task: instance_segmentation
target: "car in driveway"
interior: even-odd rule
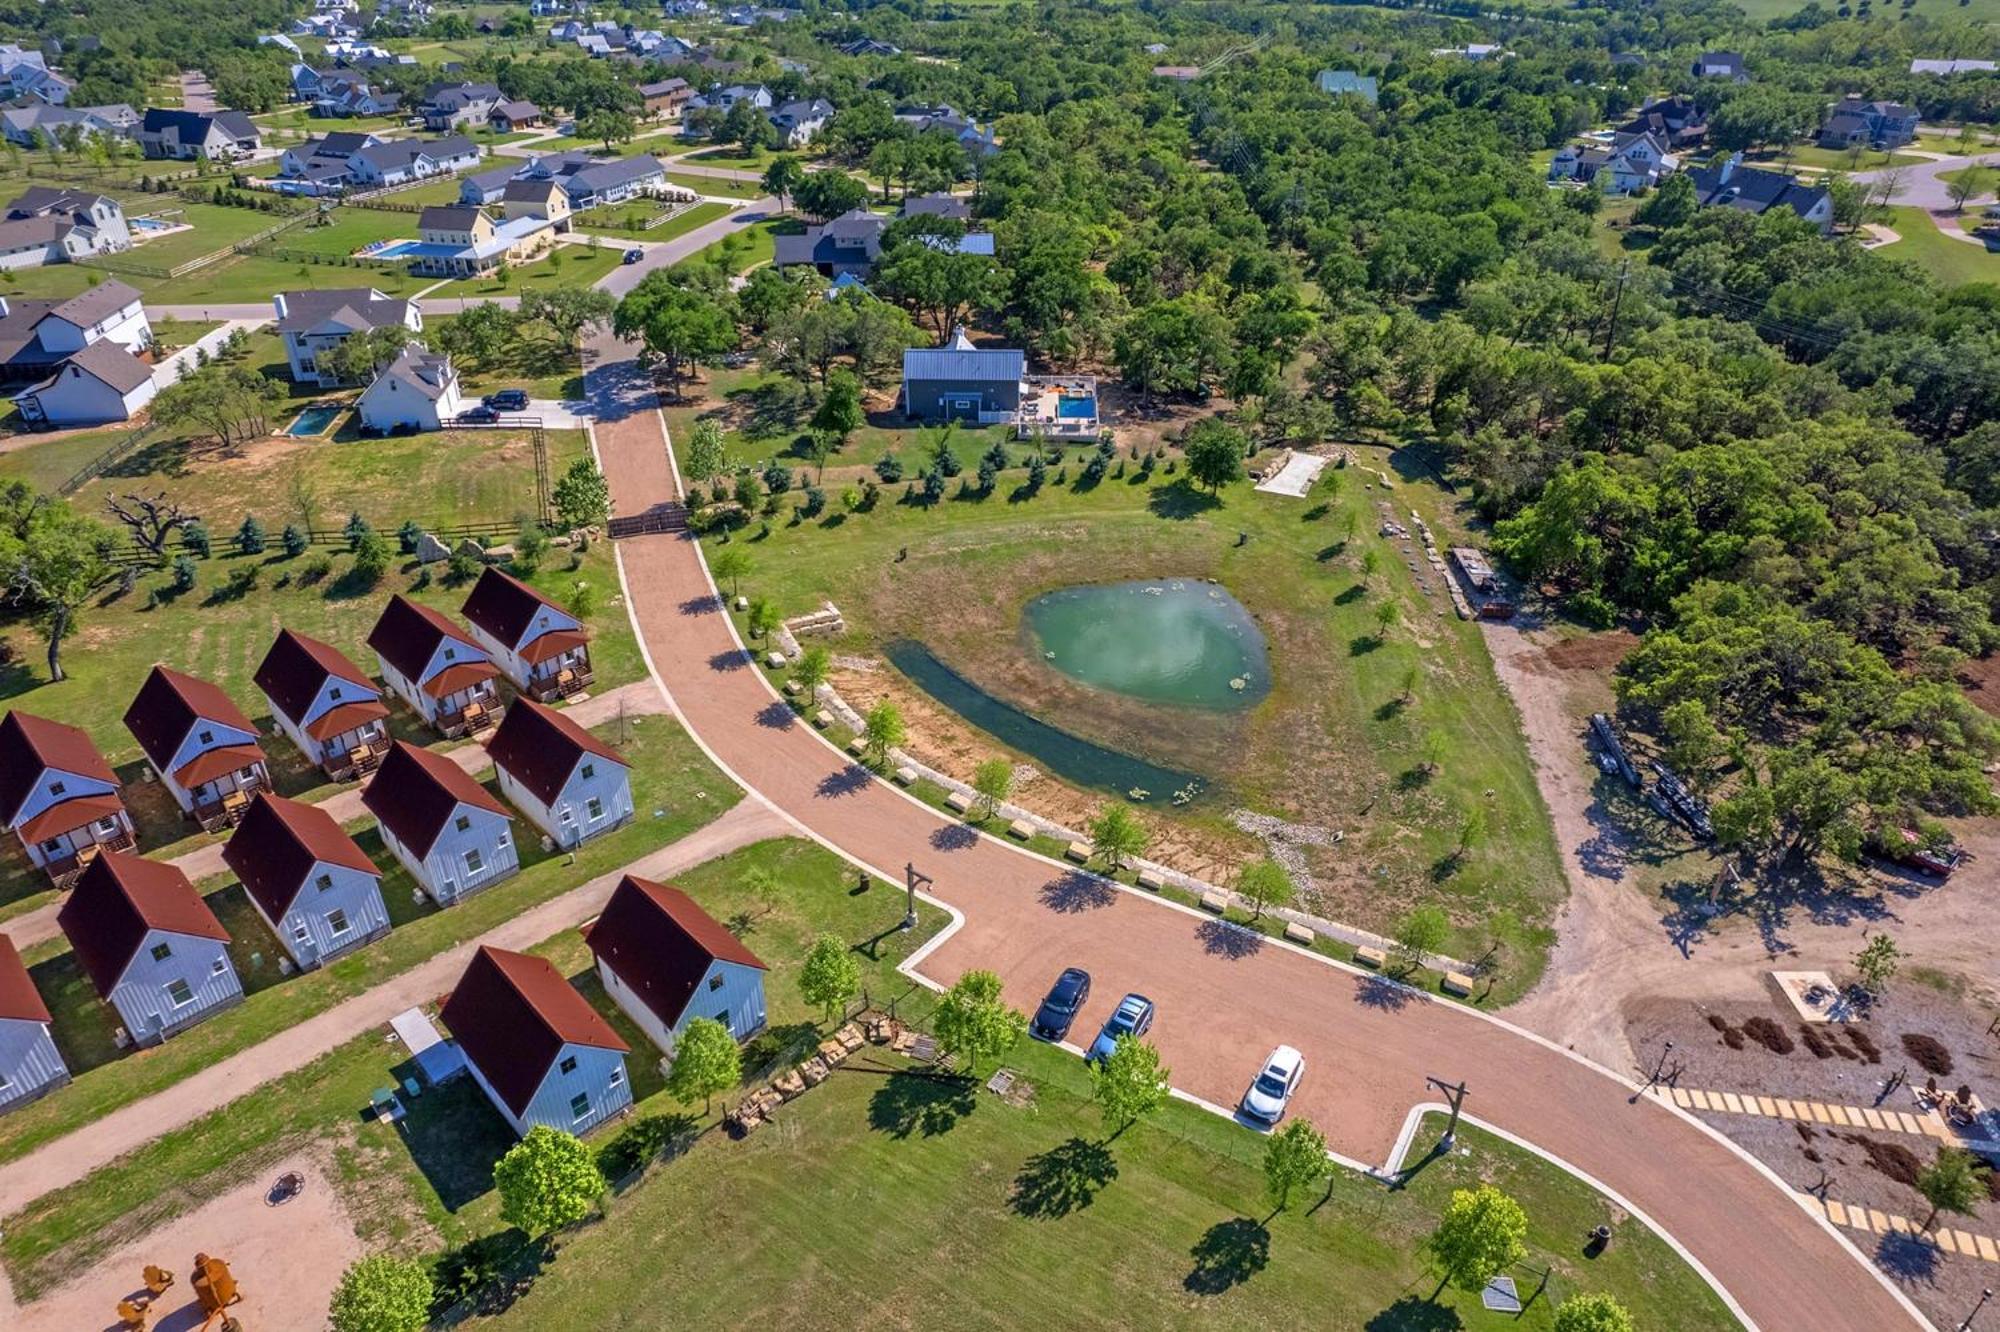
[[[640,263],[645,257],[645,253],[642,249],[632,248],[624,251],[622,257],[622,263],[628,265]]]
[[[1031,1020],[1030,1032],[1035,1038],[1058,1043],[1066,1037],[1078,1012],[1090,993],[1091,981],[1087,971],[1072,966],[1061,973]]]
[[[499,413],[491,406],[481,403],[468,408],[459,414],[457,421],[462,424],[490,424],[498,421]]]
[[[499,390],[485,396],[483,400],[485,405],[501,412],[520,412],[526,410],[529,400],[527,392],[519,387]]]
[[[1282,1119],[1304,1075],[1306,1063],[1298,1050],[1287,1045],[1279,1045],[1269,1056],[1241,1100],[1239,1109],[1248,1119],[1267,1125],[1275,1125]]]
[[[1149,1031],[1156,1015],[1155,1005],[1148,997],[1136,993],[1128,993],[1121,1001],[1087,1051],[1086,1060],[1092,1062],[1108,1057],[1113,1051],[1119,1038],[1123,1036],[1142,1037]]]

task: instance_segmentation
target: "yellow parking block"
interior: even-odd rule
[[[1874,1130],[1883,1131],[1886,1126],[1881,1116],[1875,1111],[1866,1107],[1861,1107],[1860,1112],[1867,1127]]]
[[[1977,1250],[1980,1257],[1988,1261],[2000,1262],[2000,1247],[1996,1247],[1995,1242],[1983,1235],[1975,1235]]]
[[[1843,1226],[1848,1224],[1845,1206],[1838,1201],[1829,1199],[1824,1205],[1827,1218],[1836,1225]]]
[[[1677,1087],[1672,1087],[1669,1091],[1674,1104],[1684,1108],[1689,1107],[1692,1103],[1690,1094],[1687,1090]]]
[[[1765,1116],[1774,1118],[1778,1116],[1777,1105],[1774,1099],[1759,1094],[1756,1098],[1758,1112]]]
[[[1886,1214],[1870,1207],[1868,1214],[1869,1228],[1877,1233],[1888,1233],[1890,1227],[1888,1218]]]
[[[1793,1121],[1797,1116],[1793,1108],[1793,1103],[1784,1098],[1777,1098],[1774,1103],[1774,1116]]]
[[[1710,1109],[1709,1099],[1707,1093],[1698,1089],[1691,1089],[1688,1094],[1695,1109],[1705,1111]]]
[[[1811,1102],[1806,1105],[1815,1123],[1828,1124],[1833,1122],[1826,1106],[1817,1102]]]

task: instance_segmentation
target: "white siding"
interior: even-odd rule
[[[519,866],[509,818],[460,804],[439,834],[428,855],[420,858],[398,839],[385,822],[379,825],[385,841],[426,892],[441,906],[512,876]],[[481,865],[476,872],[468,867],[467,852],[476,852]],[[462,831],[455,826],[459,817],[467,819],[469,827]]]
[[[179,770],[198,756],[211,750],[230,746],[255,744],[255,733],[229,725],[204,719],[197,719],[182,739],[173,756],[164,766],[168,775]]]
[[[310,969],[379,936],[389,928],[389,918],[379,890],[379,876],[344,867],[315,862],[283,920],[273,922],[253,895],[251,901],[300,969]],[[335,912],[344,914],[346,929],[336,934],[331,920]],[[302,928],[307,937],[298,938]]]
[[[532,669],[521,655],[522,650],[549,632],[581,630],[581,623],[560,609],[543,606],[517,644],[504,644],[477,624],[470,625],[473,635],[506,676],[517,686],[523,689],[530,688]]]
[[[437,715],[437,702],[393,666],[388,660],[378,653],[377,658],[382,678],[396,694],[428,723],[434,723]]]
[[[634,815],[628,771],[624,765],[587,753],[572,771],[563,788],[552,803],[546,806],[497,763],[496,772],[504,795],[559,846],[570,848],[623,824]],[[593,818],[590,801],[597,800],[597,813]]]
[[[23,803],[9,829],[17,829],[28,820],[56,803],[88,795],[115,794],[118,787],[99,778],[85,776],[57,769],[44,769],[34,788]],[[50,789],[60,784],[60,792]]]
[[[71,364],[59,371],[53,383],[31,395],[41,411],[41,418],[52,425],[88,425],[129,420],[156,396],[157,387],[149,378],[123,395],[113,386]]]
[[[323,756],[320,744],[305,733],[302,727],[289,718],[269,695],[264,695],[270,715],[280,731],[316,765],[320,764]]]
[[[597,970],[605,991],[663,1054],[670,1054],[674,1044],[674,1035],[654,1012],[611,968],[603,958],[598,958]]]
[[[148,932],[109,998],[134,1041],[141,1045],[156,1044],[167,1036],[241,1000],[243,993],[223,942],[203,937],[153,930]],[[185,981],[191,993],[191,1001],[177,1008],[165,991],[174,980]],[[164,943],[171,951],[166,959],[154,959],[153,949]]]
[[[47,1024],[21,1019],[0,1019],[0,1077],[4,1077],[5,1085],[0,1087],[0,1111],[12,1109],[68,1082],[70,1075],[50,1035]]]
[[[632,1104],[632,1094],[622,1055],[615,1051],[571,1044],[565,1046],[515,1126],[520,1133],[539,1124],[582,1135]],[[574,1098],[580,1094],[588,1098],[588,1107],[581,1118],[573,1113]],[[562,1060],[572,1057],[576,1060],[576,1069],[568,1074],[561,1073]]]

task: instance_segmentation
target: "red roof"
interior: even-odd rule
[[[217,778],[261,764],[265,761],[265,755],[257,744],[223,746],[201,753],[173,773],[174,779],[182,788],[191,791]]]
[[[439,1015],[468,1058],[516,1115],[523,1113],[564,1046],[572,1044],[626,1053],[630,1050],[598,1012],[562,976],[547,959],[484,946],[479,949]]]
[[[376,699],[362,702],[342,703],[330,709],[304,728],[308,736],[317,741],[322,741],[360,728],[370,722],[386,718],[389,714],[388,707]]]
[[[566,624],[574,622],[574,617],[563,611],[536,590],[494,567],[488,566],[482,573],[461,609],[465,619],[511,649],[518,646],[538,615],[544,611],[554,611]]]
[[[368,643],[388,665],[413,683],[420,681],[421,673],[442,641],[449,639],[461,644],[472,660],[485,660],[485,653],[471,636],[438,611],[397,594],[390,599],[369,636]]]
[[[254,725],[218,686],[162,665],[155,666],[124,716],[124,722],[156,768],[165,768],[196,721],[205,720],[256,734]]]
[[[578,630],[552,630],[539,636],[520,651],[521,659],[533,666],[566,651],[587,645],[588,635]]]
[[[426,856],[460,802],[509,818],[508,809],[450,759],[397,740],[362,794],[363,803],[391,833],[417,856]]]
[[[765,964],[728,930],[679,889],[627,874],[619,882],[601,915],[586,932],[587,945],[670,1029],[678,1022],[713,961],[727,961],[765,971]]]
[[[614,749],[563,714],[523,696],[510,706],[499,726],[485,745],[495,764],[524,786],[546,806],[558,796],[581,759],[588,754],[629,769],[629,764]]]
[[[112,793],[77,797],[57,802],[23,823],[18,831],[23,844],[32,845],[45,841],[104,818],[124,814],[124,808],[118,795]]]
[[[231,938],[182,871],[171,865],[124,852],[107,851],[97,856],[81,875],[58,915],[58,924],[71,943],[76,956],[102,996],[108,998],[151,929],[227,942]]]
[[[379,692],[371,678],[333,645],[287,629],[281,630],[254,675],[255,682],[277,711],[296,724],[302,718],[330,676],[367,691],[371,697]]]
[[[483,657],[478,661],[450,665],[436,673],[421,685],[424,692],[436,698],[443,698],[498,676],[499,670]]]
[[[0,719],[0,818],[10,825],[48,768],[119,784],[115,773],[82,729],[13,709]]]
[[[51,1016],[42,997],[34,985],[15,945],[7,935],[0,935],[0,1019],[16,1019],[48,1024]]]
[[[223,859],[273,923],[283,919],[316,863],[321,862],[379,877],[379,869],[328,813],[315,806],[262,793],[257,795],[221,852]]]

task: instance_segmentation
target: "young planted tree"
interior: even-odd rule
[[[807,1004],[822,1011],[826,1022],[831,1023],[860,989],[860,971],[857,959],[846,941],[832,934],[822,934],[810,947],[802,964],[798,982],[801,996]]]
[[[747,626],[752,637],[765,638],[778,627],[781,617],[774,603],[767,598],[759,597],[752,600],[747,613]]]
[[[1853,965],[1862,986],[1871,996],[1879,997],[1898,969],[1901,955],[1893,937],[1885,933],[1877,933],[1870,938],[1866,944],[1853,958]]]
[[[689,479],[698,483],[705,482],[721,473],[725,465],[724,440],[720,426],[713,420],[703,419],[697,421],[690,433],[684,456],[681,460],[682,468]]]
[[[900,710],[893,702],[883,700],[870,709],[864,719],[863,737],[867,752],[872,761],[879,764],[887,760],[889,750],[902,744],[906,738],[906,727]]]
[[[1004,1004],[1000,978],[989,970],[966,971],[942,998],[931,1019],[935,1036],[943,1050],[965,1059],[970,1070],[975,1070],[983,1060],[1001,1056],[1017,1042],[1027,1027],[1026,1015]]]
[[[1113,874],[1124,868],[1126,861],[1143,853],[1150,840],[1145,828],[1124,804],[1115,802],[1107,805],[1104,812],[1090,826],[1093,854],[1103,859]]]
[[[709,559],[711,573],[718,583],[728,582],[732,598],[738,594],[741,579],[751,573],[752,561],[748,553],[734,546],[722,548]]]
[[[1419,906],[1409,911],[1398,924],[1394,938],[1395,963],[1399,971],[1408,973],[1422,966],[1426,956],[1437,953],[1443,946],[1449,935],[1449,920],[1442,908],[1435,906]]]
[[[1295,896],[1295,885],[1286,870],[1273,859],[1261,858],[1245,866],[1239,875],[1235,891],[1253,904],[1253,917],[1260,917],[1265,908],[1289,906]]]
[[[982,817],[991,817],[997,809],[1011,794],[1014,778],[1014,764],[1004,759],[996,758],[983,761],[976,767],[972,786],[979,798],[978,805]]]
[[[1633,1332],[1633,1323],[1630,1314],[1611,1296],[1601,1293],[1572,1295],[1557,1308],[1552,1325],[1553,1332]]]
[[[837,447],[843,446],[863,422],[859,380],[852,372],[843,368],[834,370],[828,378],[825,394],[810,419],[810,425],[816,430],[826,432],[834,438]]]
[[[1093,1095],[1104,1123],[1113,1129],[1107,1141],[1117,1139],[1126,1129],[1156,1112],[1167,1100],[1170,1075],[1154,1046],[1129,1034],[1119,1036],[1110,1055],[1089,1065]]]
[[[1394,602],[1390,600],[1385,600],[1377,604],[1374,614],[1374,618],[1377,626],[1375,638],[1378,643],[1386,642],[1390,632],[1396,624],[1400,614]]]
[[[537,1124],[494,1166],[494,1181],[501,1200],[501,1219],[532,1236],[541,1236],[585,1218],[603,1195],[606,1184],[593,1152],[572,1134]]]
[[[380,1253],[359,1260],[344,1271],[329,1306],[328,1319],[333,1332],[420,1332],[428,1325],[430,1309],[436,1290],[427,1266],[413,1259]]]
[[[1931,1205],[1931,1211],[1921,1228],[1928,1233],[1942,1210],[1964,1215],[1975,1215],[1976,1204],[1986,1193],[1986,1185],[1975,1158],[1964,1149],[1942,1145],[1933,1161],[1919,1172],[1916,1184],[1918,1190]]]
[[[1210,416],[1198,422],[1190,431],[1184,445],[1188,474],[1195,481],[1216,493],[1224,485],[1239,479],[1244,475],[1243,463],[1246,450],[1246,442],[1242,432]]]
[[[727,1028],[714,1019],[697,1017],[689,1021],[676,1042],[673,1060],[666,1083],[668,1092],[683,1103],[691,1103],[697,1096],[703,1100],[705,1116],[711,1107],[713,1096],[737,1085],[741,1078],[741,1056],[739,1047]]]
[[[1471,1190],[1455,1190],[1435,1231],[1424,1245],[1441,1280],[1431,1298],[1433,1303],[1447,1285],[1474,1295],[1485,1288],[1490,1279],[1520,1260],[1525,1250],[1526,1214],[1516,1201],[1490,1184]]]
[[[1308,1189],[1331,1173],[1332,1167],[1323,1136],[1313,1125],[1302,1119],[1293,1119],[1268,1138],[1263,1166],[1268,1196],[1277,1210],[1285,1210],[1294,1191]]]
[[[1420,754],[1423,771],[1427,774],[1434,774],[1441,769],[1448,750],[1449,741],[1445,731],[1434,728],[1426,732],[1421,742]]]
[[[829,649],[822,645],[805,649],[794,667],[793,678],[800,685],[805,699],[810,702],[816,699],[819,687],[827,682],[830,674],[831,656]]]
[[[1989,176],[1985,169],[1977,164],[1959,170],[1948,183],[1948,193],[1955,212],[1962,212],[1969,201],[1987,190]]]

